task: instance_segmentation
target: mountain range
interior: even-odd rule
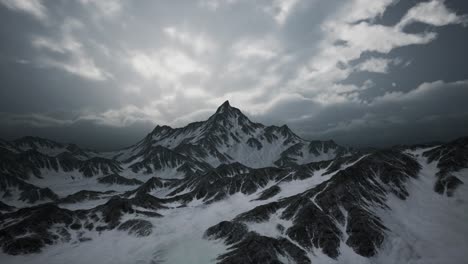
[[[191,123],[184,127],[157,126],[144,138],[130,147],[115,151],[101,152],[36,137],[25,137],[12,141],[0,141],[0,259],[6,263],[260,263],[466,263],[468,256],[468,187],[464,184],[468,176],[468,136],[445,143],[393,147],[384,149],[356,150],[338,145],[334,141],[304,140],[285,126],[267,126],[254,122],[226,101],[205,121]]]

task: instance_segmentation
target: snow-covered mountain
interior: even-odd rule
[[[119,153],[117,159],[125,162],[129,162],[146,157],[148,153],[153,151],[158,146],[158,151],[163,151],[163,148],[170,150],[199,162],[206,163],[213,167],[234,162],[239,162],[249,167],[256,168],[276,165],[292,164],[290,163],[303,164],[309,162],[333,158],[346,152],[346,149],[330,141],[326,142],[318,141],[307,141],[294,134],[286,125],[280,127],[274,126],[267,126],[250,121],[239,109],[232,107],[226,100],[207,121],[192,123],[182,128],[173,128],[166,126],[158,126],[140,142],[128,149]]]
[[[468,176],[468,137],[442,144],[409,146],[362,152],[350,150],[331,141],[308,141],[297,136],[286,126],[268,126],[250,121],[241,111],[225,102],[208,120],[193,123],[181,128],[158,126],[143,139],[131,147],[113,152],[102,153],[35,137],[28,137],[13,141],[0,141],[0,258],[3,263],[263,263],[465,263],[468,258],[468,187],[464,183]]]

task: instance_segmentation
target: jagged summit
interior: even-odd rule
[[[208,120],[223,121],[229,122],[231,123],[236,122],[240,124],[241,125],[255,125],[246,115],[241,112],[241,110],[235,107],[231,106],[228,100],[218,107],[216,111]]]
[[[160,124],[140,142],[128,151],[124,151],[118,154],[120,161],[129,162],[139,159],[147,160],[147,155],[156,146],[161,146],[198,162],[207,163],[214,168],[222,164],[229,164],[237,162],[249,167],[256,168],[270,166],[277,166],[308,163],[308,162],[333,158],[344,153],[344,148],[337,145],[330,147],[326,144],[314,144],[313,148],[309,147],[310,142],[299,137],[286,125],[278,126],[268,126],[252,121],[237,108],[230,105],[229,101],[225,101],[207,120],[191,123],[184,127],[174,128]],[[161,167],[159,161],[157,168]]]
[[[225,102],[218,107],[214,114],[210,116],[207,120],[203,121],[198,121],[190,123],[185,127],[183,127],[184,129],[196,127],[202,123],[206,122],[210,120],[222,120],[227,118],[228,117],[238,118],[250,121],[241,111],[241,110],[235,107],[231,106],[228,100],[225,101]],[[153,134],[158,133],[166,133],[174,129],[181,129],[179,128],[172,128],[171,126],[158,124],[153,130],[152,132]]]
[[[217,113],[222,113],[228,111],[229,111],[234,108],[230,105],[229,100],[226,100],[224,103],[219,106],[216,112]]]

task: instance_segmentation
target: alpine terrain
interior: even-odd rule
[[[139,142],[127,148],[112,152],[99,152],[36,137],[26,137],[11,141],[0,141],[0,259],[2,264],[13,263],[217,263],[225,264],[244,263],[295,263],[299,264],[344,263],[468,263],[468,154],[468,137],[445,143],[396,147],[362,151],[341,146],[332,141],[306,140],[298,136],[286,126],[267,126],[252,121],[226,100],[208,120],[189,124],[180,128],[158,126]]]

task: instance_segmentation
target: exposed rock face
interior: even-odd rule
[[[245,263],[255,264],[284,263],[281,258],[291,259],[294,263],[303,264],[311,263],[305,252],[296,245],[285,238],[273,238],[260,235],[254,232],[249,232],[243,240],[233,247],[233,250],[219,257],[220,263],[224,264]]]
[[[249,232],[246,225],[238,222],[234,222],[224,221],[208,229],[205,233],[205,237],[212,239],[224,239],[227,244],[231,246],[229,252],[218,257],[220,263],[226,264],[235,263],[266,263],[284,263],[280,261],[280,256],[293,260],[296,263],[311,263],[305,252],[285,238],[273,238],[260,235],[254,232]]]
[[[63,144],[46,139],[45,139],[38,137],[27,136],[21,138],[14,141],[14,143],[17,148],[29,150],[27,149],[36,149],[41,148],[52,149],[56,149],[65,148],[64,144]]]
[[[23,179],[27,179],[31,174],[36,176],[40,175],[40,171],[33,164],[29,162],[24,162],[23,155],[19,155],[15,152],[7,148],[0,148],[0,168],[3,174],[13,176],[17,178]]]
[[[150,174],[157,171],[167,169],[175,169],[184,175],[189,175],[197,171],[202,171],[206,169],[210,168],[210,166],[192,159],[187,156],[182,155],[167,148],[160,146],[154,146],[150,145],[146,147],[136,155],[130,158],[127,162],[138,158],[139,157],[143,157],[143,160],[138,162],[133,163],[130,167],[133,172],[142,172],[145,174]]]
[[[245,173],[236,174],[230,177],[232,170],[246,171],[246,167],[241,167],[237,164],[233,164],[234,168],[229,165],[219,167],[203,175],[201,175],[184,180],[182,182],[173,192],[168,195],[172,196],[184,191],[186,193],[172,198],[187,202],[196,199],[202,199],[206,202],[213,202],[218,201],[228,196],[239,192],[245,194],[251,194],[263,187],[270,181],[281,178],[287,172],[284,170],[276,168],[250,169]],[[190,190],[188,193],[186,190]]]
[[[76,213],[71,211],[59,208],[52,204],[45,204],[35,207],[27,208],[3,215],[0,215],[0,222],[3,223],[0,230],[0,245],[6,253],[10,254],[31,253],[38,252],[43,246],[52,244],[59,240],[65,241],[69,240],[70,235],[66,228],[59,228],[56,230],[52,230],[55,224],[63,224],[67,226],[71,225],[75,217]]]
[[[275,185],[271,187],[262,192],[261,193],[259,197],[256,199],[261,200],[266,200],[272,197],[273,197],[281,191],[281,188],[277,185]]]
[[[137,179],[129,179],[121,176],[117,174],[111,174],[103,177],[100,177],[98,180],[99,183],[108,184],[131,185],[139,185],[143,184],[143,182]]]
[[[12,206],[10,206],[0,201],[0,214],[2,211],[7,212],[11,211],[15,208]]]
[[[67,154],[72,156],[80,160],[88,159],[98,154],[95,151],[87,149],[83,149],[74,144],[66,144],[57,142],[47,139],[36,137],[26,136],[13,141],[10,145],[9,148],[17,152],[32,150],[53,157],[57,156],[60,154]]]
[[[117,230],[123,230],[128,231],[129,234],[141,237],[145,236],[149,236],[152,232],[153,225],[149,221],[140,219],[130,219],[132,220],[128,220],[120,225]]]
[[[59,200],[59,203],[77,203],[85,201],[102,199],[103,197],[111,195],[116,192],[111,190],[104,192],[83,190],[73,194],[69,195],[66,197]]]
[[[459,185],[465,183],[460,178],[454,175],[454,173],[468,167],[468,137],[464,137],[449,143],[441,145],[422,154],[427,157],[430,162],[437,162],[437,166],[440,170],[437,174],[438,179],[434,187],[435,191],[441,194],[445,194],[451,197],[454,191]]]
[[[104,158],[96,157],[94,157],[83,162],[80,167],[79,170],[84,176],[89,177],[90,177],[101,174],[101,175],[105,175],[113,173],[117,174],[118,173],[122,171],[122,167],[120,165],[117,161]]]
[[[148,236],[152,231],[152,224],[146,220],[131,220],[121,223],[121,220],[124,214],[132,214],[136,216],[155,217],[161,217],[155,211],[164,207],[159,199],[149,195],[142,194],[130,199],[122,198],[118,196],[112,197],[107,203],[88,210],[76,210],[74,211],[60,208],[51,203],[41,205],[34,207],[24,208],[14,212],[4,214],[0,214],[0,245],[5,253],[16,255],[39,252],[44,246],[60,242],[66,242],[70,241],[72,232],[77,232],[83,229],[99,231],[111,230],[118,227],[121,230],[126,230],[131,234],[138,236]],[[146,210],[144,211],[135,208],[141,208]],[[80,233],[77,233],[79,238]]]
[[[21,179],[8,174],[0,173],[0,192],[1,198],[5,199],[10,198],[18,191],[18,200],[29,203],[35,203],[39,201],[54,201],[58,200],[58,196],[52,191],[48,188],[41,188],[31,184]]]
[[[337,145],[334,141],[313,141],[309,142],[301,142],[293,145],[281,153],[281,158],[275,161],[275,165],[283,167],[290,166],[294,166],[298,164],[304,164],[312,161],[329,160],[337,158],[350,153],[350,150],[341,146]]]
[[[22,152],[16,153],[0,147],[0,167],[5,174],[25,180],[31,179],[29,177],[43,178],[47,177],[47,172],[67,172],[76,171],[86,177],[92,177],[96,175],[102,175],[121,172],[122,170],[118,161],[96,157],[85,160],[78,159],[69,152],[63,152],[53,157],[43,153],[35,149],[28,149]],[[44,176],[44,171],[46,172]]]
[[[96,230],[100,231],[108,229],[113,229],[119,225],[121,217],[125,214],[131,214],[142,215],[152,217],[159,217],[160,215],[153,211],[144,211],[133,208],[136,207],[141,207],[139,208],[154,210],[164,208],[160,200],[150,195],[142,194],[130,199],[120,198],[122,197],[116,196],[112,197],[106,204],[100,205],[90,210],[95,216],[98,211],[102,215],[102,219],[106,225],[97,226]]]
[[[243,239],[244,239],[248,232],[248,228],[245,224],[238,222],[223,221],[218,224],[207,229],[204,235],[208,238],[217,239],[225,239],[225,242],[230,245],[237,243]]]
[[[143,184],[131,191],[127,192],[123,195],[127,197],[132,196],[144,195],[158,189],[163,188],[171,184],[171,181],[167,181],[156,177],[152,177]],[[175,181],[176,183],[179,181]]]
[[[13,255],[23,254],[36,253],[40,252],[40,249],[45,246],[44,241],[44,240],[37,236],[27,236],[25,237],[21,237],[5,243],[3,247],[3,251],[6,253]]]

